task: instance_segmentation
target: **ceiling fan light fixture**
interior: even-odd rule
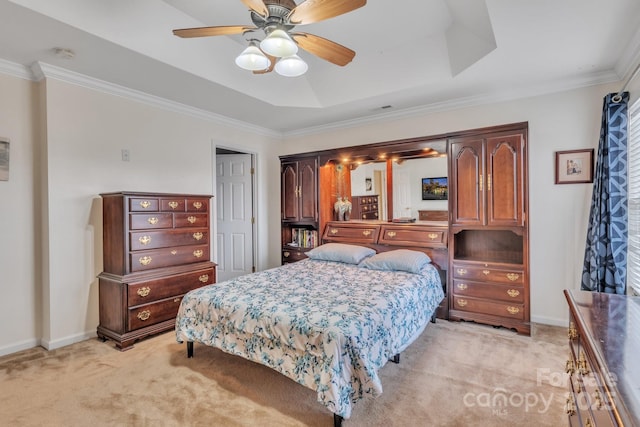
[[[298,56],[294,54],[280,59],[275,65],[275,71],[279,74],[283,76],[290,77],[296,77],[304,74],[308,70],[308,66],[305,61]]]
[[[284,30],[280,29],[272,30],[267,37],[261,41],[260,48],[267,54],[277,57],[288,57],[296,54],[298,50],[298,46]]]
[[[253,71],[264,70],[268,68],[270,63],[269,59],[267,58],[257,46],[255,42],[251,42],[251,44],[237,57],[235,61],[238,66],[243,69]]]

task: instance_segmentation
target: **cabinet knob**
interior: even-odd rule
[[[142,245],[146,245],[150,243],[152,239],[150,236],[141,236],[138,240]]]
[[[198,280],[203,283],[209,282],[208,281],[209,277],[208,274],[204,274],[204,275],[199,276],[199,278]]]
[[[168,204],[172,209],[176,209],[178,207],[179,203],[175,201],[170,201]]]
[[[486,276],[490,274],[491,272],[492,271],[486,269],[481,272]]]
[[[199,232],[195,232],[194,234],[193,232],[193,238],[196,240],[201,240],[203,237],[203,233]]]
[[[515,314],[519,313],[520,309],[517,307],[509,306],[508,305],[507,310],[511,315],[515,315]]]
[[[458,283],[457,286],[458,289],[462,290],[466,290],[468,287],[468,285],[464,283]]]
[[[202,203],[198,201],[194,202],[193,203],[193,207],[199,210],[200,209],[202,208]]]
[[[138,288],[137,293],[139,296],[144,297],[148,296],[149,295],[151,290],[150,287],[145,287]]]
[[[144,209],[146,209],[151,206],[151,202],[146,200],[140,202],[140,206]]]
[[[290,256],[290,252],[286,251],[284,253],[283,251],[283,255],[286,259],[287,258]]]
[[[203,253],[203,251],[201,250],[194,250],[193,252],[193,256],[197,258],[198,258],[202,257]]]
[[[152,261],[152,258],[149,256],[145,256],[138,259],[140,264],[145,266],[149,265]]]
[[[147,218],[149,219],[147,220],[149,224],[154,225],[158,223],[159,221],[157,217],[149,217],[151,218]]]
[[[191,224],[195,223],[197,220],[197,218],[193,216],[189,216],[187,219],[187,221]]]
[[[461,307],[463,307],[467,306],[468,302],[466,301],[468,300],[460,299],[456,301],[459,303],[457,304]]]
[[[466,269],[460,268],[456,270],[457,274],[458,274],[462,276],[466,275],[468,271]]]

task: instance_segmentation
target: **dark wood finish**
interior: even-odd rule
[[[450,206],[451,216],[449,245],[451,269],[449,288],[450,302],[450,319],[475,321],[514,329],[522,334],[530,334],[529,262],[528,224],[526,212],[528,194],[526,144],[527,127],[514,128],[510,126],[504,131],[495,128],[486,133],[480,133],[452,139],[449,146],[450,174]]]
[[[568,334],[569,340],[569,358],[564,368],[570,375],[567,385],[570,390],[566,408],[569,424],[573,426],[640,426],[640,396],[637,391],[640,380],[640,366],[637,362],[637,354],[640,349],[640,338],[635,329],[640,319],[640,298],[627,296],[565,289],[564,294],[569,305],[570,317]]]
[[[366,220],[379,220],[379,199],[378,195],[372,195],[370,196],[353,196],[351,201],[352,205],[351,219]]]
[[[423,221],[449,221],[449,211],[435,210],[418,210],[418,220]]]
[[[130,349],[136,341],[150,335],[173,329],[178,307],[182,297],[186,292],[215,282],[215,264],[210,261],[210,248],[209,205],[211,196],[156,193],[119,192],[101,194],[103,202],[103,250],[104,270],[99,276],[99,315],[100,321],[97,331],[98,337],[115,341],[117,347],[122,350]]]
[[[446,296],[446,290],[448,263],[447,241],[446,239],[448,226],[446,222],[441,222],[398,224],[394,224],[382,221],[357,221],[339,221],[327,222],[322,238],[325,243],[332,242],[356,244],[373,248],[378,252],[383,252],[401,248],[405,248],[422,251],[427,254],[439,269],[444,291]],[[448,319],[449,305],[448,299],[445,297],[436,311],[436,317],[443,319]]]

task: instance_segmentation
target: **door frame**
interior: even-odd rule
[[[217,191],[217,149],[230,151],[228,154],[247,154],[251,156],[251,167],[254,171],[251,175],[251,216],[253,219],[251,230],[252,236],[252,269],[257,272],[258,248],[258,228],[257,213],[258,215],[256,177],[257,153],[245,149],[234,147],[213,141],[212,142],[211,158],[212,178],[212,193],[214,197],[214,205],[212,210],[211,221],[212,236],[211,255],[215,263],[218,259],[217,236]]]

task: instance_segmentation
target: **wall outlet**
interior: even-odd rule
[[[122,149],[121,152],[122,157],[122,161],[130,161],[130,151],[127,149]]]

